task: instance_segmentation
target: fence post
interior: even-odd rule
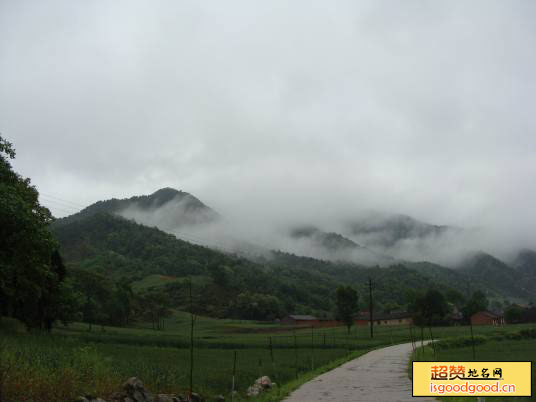
[[[474,339],[473,328],[472,322],[470,319],[470,329],[472,342],[472,351],[473,361],[477,360],[476,359],[475,343]]]
[[[431,324],[430,323],[429,329],[431,341],[433,351],[434,355],[434,359],[438,360],[437,359],[436,350],[433,336],[431,326]]]
[[[409,328],[409,330],[412,344],[412,348],[414,355],[416,351],[416,345],[412,327],[410,323]]]
[[[295,372],[296,380],[298,377],[298,361],[297,346],[297,342],[295,330],[293,330],[294,343],[295,359]]]
[[[421,325],[421,346],[422,356],[424,359],[424,329]]]
[[[272,367],[272,378],[275,380],[278,380],[279,376],[277,376],[277,374],[275,366],[275,361],[273,351],[272,337],[270,335],[269,340],[269,344],[270,356]],[[276,382],[278,385],[278,396],[280,388],[279,385],[281,385]]]
[[[232,380],[232,384],[231,401],[234,402],[235,386],[236,367],[237,353],[235,349],[234,354],[233,365]]]
[[[314,370],[314,326],[311,326],[311,369]]]
[[[190,362],[189,385],[189,398],[192,399],[193,385],[193,379],[194,357],[194,325],[197,317],[194,315],[193,310],[192,284],[191,278],[190,277],[188,282],[189,286],[190,317]]]

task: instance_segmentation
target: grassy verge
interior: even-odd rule
[[[475,361],[532,361],[532,385],[533,391],[536,390],[536,348],[536,329],[531,330],[526,328],[515,332],[510,331],[492,336],[479,336],[475,345],[476,357]],[[473,361],[472,352],[471,339],[466,337],[456,338],[444,339],[436,343],[436,352],[435,356],[432,347],[426,346],[417,350],[412,357],[414,361]],[[493,402],[514,401],[532,401],[536,400],[536,394],[532,398],[526,397],[493,397]],[[439,397],[438,399],[442,401],[455,402],[462,402],[477,401],[477,397]],[[410,379],[412,366],[410,361],[409,370]]]
[[[85,323],[56,328],[52,334],[24,334],[18,324],[5,319],[0,324],[0,391],[5,402],[31,402],[70,401],[83,393],[105,397],[118,390],[123,382],[130,376],[138,376],[152,393],[185,393],[189,380],[189,350],[185,347],[188,336],[185,313],[178,313],[167,323],[165,331],[156,331],[143,324],[128,328],[94,327],[90,333]],[[242,397],[248,388],[260,375],[268,375],[281,386],[277,393],[271,392],[261,397],[268,401],[277,400],[312,378],[372,349],[410,341],[409,327],[384,327],[375,329],[375,339],[369,339],[368,327],[354,328],[348,336],[345,328],[307,329],[296,329],[295,335],[287,328],[264,323],[200,318],[196,331],[196,346],[194,358],[194,391],[210,398],[221,393],[230,400],[234,352],[237,351],[236,388]],[[491,336],[518,331],[526,326],[501,328],[485,327],[477,329],[477,335]],[[434,336],[460,336],[468,333],[468,328],[462,327],[434,328]],[[270,333],[261,332],[269,327]]]
[[[300,387],[300,386],[326,372],[334,369],[349,361],[369,352],[369,350],[352,351],[350,354],[335,360],[316,369],[305,373],[301,375],[296,379],[292,380],[261,395],[255,399],[258,402],[278,402],[284,399],[292,392]]]

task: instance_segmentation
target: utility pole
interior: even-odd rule
[[[190,315],[190,362],[189,385],[189,398],[191,401],[193,389],[193,379],[194,357],[194,325],[197,317],[193,314],[193,308],[192,283],[191,276],[188,281],[189,293]]]
[[[372,281],[370,277],[369,279],[369,310],[370,330],[370,335],[372,339],[374,335],[373,332],[373,305],[372,286]]]

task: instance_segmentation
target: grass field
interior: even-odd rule
[[[536,389],[536,348],[536,339],[489,339],[477,338],[479,342],[475,347],[475,357],[474,361],[532,361],[532,385],[533,393]],[[472,350],[472,346],[468,346],[441,348],[437,348],[435,356],[432,348],[428,346],[414,354],[414,360],[419,361],[473,361]],[[504,401],[523,401],[536,400],[536,394],[532,398],[524,397],[492,397],[493,401],[501,402]],[[456,402],[477,401],[476,397],[444,397],[439,399],[451,402]],[[519,326],[510,326],[519,330]],[[478,332],[479,327],[476,327]]]
[[[138,376],[152,392],[186,393],[189,381],[188,314],[177,312],[167,321],[165,330],[155,331],[144,325],[129,328],[95,327],[89,333],[87,324],[75,324],[57,328],[49,335],[18,333],[13,329],[4,331],[0,345],[0,382],[3,401],[30,402],[69,401],[82,394],[91,394],[105,397],[118,389],[129,376]],[[210,398],[219,394],[229,397],[231,389],[234,352],[237,356],[236,387],[241,397],[257,377],[266,374],[288,391],[290,383],[298,384],[315,370],[348,358],[349,353],[356,356],[374,348],[396,343],[407,342],[411,339],[409,327],[375,327],[375,337],[371,340],[368,327],[354,327],[348,336],[345,328],[314,329],[306,328],[293,331],[279,325],[244,321],[211,319],[199,317],[195,330],[194,390]],[[468,335],[468,327],[433,328],[434,337],[447,337]],[[477,335],[493,336],[500,333],[517,331],[524,326],[506,326],[501,328],[493,327],[478,327],[475,331]],[[429,332],[423,331],[423,337],[428,340]],[[420,331],[413,329],[414,336],[420,336]],[[272,395],[268,400],[278,400]],[[269,347],[271,340],[272,352]]]

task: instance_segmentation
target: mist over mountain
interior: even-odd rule
[[[433,225],[419,221],[409,216],[396,214],[389,214],[372,213],[357,221],[347,223],[348,230],[355,237],[361,239],[362,243],[373,247],[388,248],[395,246],[402,241],[424,239],[431,237],[440,237],[448,231],[452,229],[448,226],[443,226]]]
[[[312,223],[304,225],[280,221],[273,223],[268,221],[258,224],[249,220],[248,212],[230,217],[221,215],[190,193],[169,188],[163,188],[149,195],[138,196],[122,199],[114,199],[96,202],[78,213],[64,219],[71,220],[102,212],[115,214],[147,226],[156,227],[181,239],[195,243],[253,258],[259,256],[268,257],[275,250],[323,260],[352,262],[368,266],[387,266],[397,262],[413,262],[426,261],[454,268],[480,266],[469,258],[484,251],[497,256],[495,248],[486,248],[486,237],[479,231],[426,223],[406,215],[375,212],[360,213],[338,222],[321,216],[317,219],[320,225]],[[521,271],[532,270],[534,255],[528,250],[520,253],[512,266],[520,266]]]
[[[512,262],[512,266],[519,270],[528,274],[535,275],[536,277],[536,251],[528,249],[521,249]]]
[[[457,268],[461,272],[467,275],[472,279],[476,279],[484,283],[487,288],[497,291],[499,289],[511,297],[526,298],[530,298],[536,296],[536,288],[531,285],[536,277],[536,272],[529,274],[517,270],[506,263],[491,255],[483,252],[479,252],[471,255],[461,262]]]
[[[293,228],[290,232],[291,238],[295,240],[294,246],[298,254],[331,260],[356,262],[365,265],[382,265],[395,262],[392,257],[378,253],[351,240],[338,233],[332,232],[325,232],[314,226],[310,225]]]
[[[94,257],[104,255],[110,269],[120,269],[125,263],[116,253],[123,254],[113,240],[115,235],[126,239],[122,228],[129,231],[138,228],[105,217],[115,215],[138,224],[156,228],[189,243],[200,244],[216,251],[246,259],[261,266],[266,264],[292,268],[329,270],[337,267],[337,280],[343,280],[346,274],[355,281],[355,270],[378,266],[401,275],[414,275],[418,273],[419,278],[405,278],[406,282],[415,280],[447,284],[468,294],[476,288],[485,289],[489,296],[513,300],[531,300],[536,297],[536,252],[527,249],[519,252],[511,265],[488,253],[466,249],[465,254],[459,248],[455,263],[442,265],[435,262],[445,257],[440,253],[441,244],[453,243],[455,236],[467,236],[467,231],[446,226],[431,225],[403,215],[382,215],[375,213],[352,221],[340,229],[347,229],[347,236],[334,231],[326,231],[315,225],[287,225],[284,230],[276,225],[255,226],[232,220],[219,214],[189,193],[165,187],[149,195],[100,201],[71,216],[57,220],[53,226],[61,241],[67,260],[92,262]],[[155,250],[163,245],[154,246],[149,243],[143,246],[151,256],[151,270],[145,270],[141,262],[129,261],[128,265],[131,275],[141,271],[145,274],[169,274],[174,271],[173,264],[179,264],[176,269],[186,265],[195,274],[197,265],[203,266],[202,258],[191,267],[192,260],[179,263],[180,258],[175,256],[167,258],[165,267],[160,267]],[[84,228],[91,228],[91,242],[85,243]],[[101,244],[99,235],[105,236],[107,240]],[[161,249],[160,253],[169,254],[169,250]],[[174,243],[165,241],[170,244],[180,244],[186,247],[184,242]],[[357,237],[363,240],[362,244],[356,242]],[[117,235],[109,234],[120,229]],[[399,265],[405,269],[392,268]]]
[[[165,231],[171,231],[182,227],[196,225],[205,225],[216,221],[220,218],[217,212],[213,210],[194,196],[186,192],[170,188],[162,188],[149,195],[138,196],[122,199],[113,199],[97,202],[65,219],[77,219],[98,213],[106,213],[115,214],[148,226],[155,226]]]

